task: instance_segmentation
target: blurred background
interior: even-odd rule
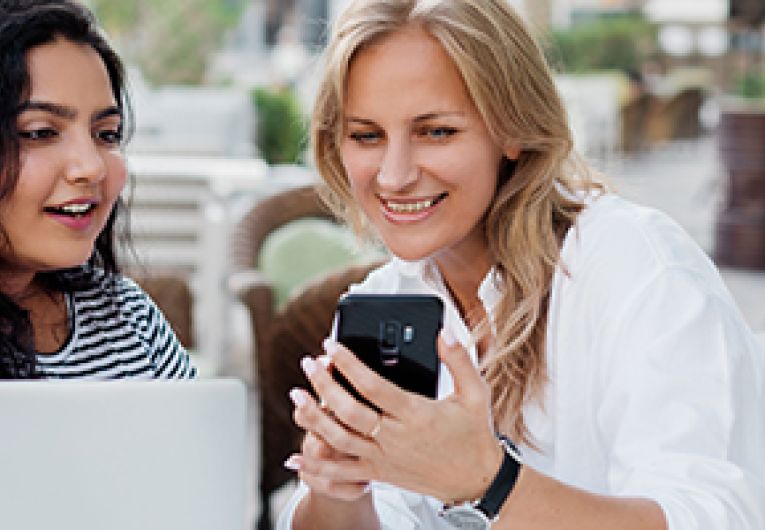
[[[329,22],[348,0],[86,0],[128,65],[136,119],[134,137],[127,150],[134,183],[125,193],[132,206],[133,251],[126,253],[130,271],[159,302],[205,375],[232,375],[247,380],[253,392],[253,428],[260,438],[270,419],[259,417],[258,399],[269,390],[267,351],[285,351],[288,338],[308,352],[316,336],[323,336],[337,293],[318,292],[319,287],[342,290],[351,276],[338,276],[351,268],[357,273],[383,256],[381,249],[358,248],[351,235],[329,220],[305,187],[316,181],[307,149],[306,123],[317,81],[316,73]],[[717,263],[745,318],[755,331],[765,332],[765,118],[765,61],[763,57],[765,0],[511,0],[543,44],[568,109],[577,149],[605,174],[622,195],[662,209],[679,221]],[[286,480],[260,477],[252,487],[269,493]],[[256,447],[254,469],[262,469],[271,457]],[[269,501],[254,494],[253,521]],[[316,324],[310,315],[326,315]]]

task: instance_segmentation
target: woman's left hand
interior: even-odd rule
[[[303,367],[322,404],[317,403],[306,391],[297,401],[294,419],[300,427],[323,441],[337,453],[325,451],[322,455],[337,454],[343,457],[318,457],[304,454],[297,457],[301,473],[323,478],[330,482],[356,482],[380,481],[451,502],[479,498],[487,489],[502,461],[502,451],[495,437],[492,422],[489,390],[464,348],[447,333],[442,333],[438,343],[439,355],[454,379],[454,393],[443,400],[433,400],[401,389],[369,369],[346,348],[336,342],[326,341],[325,347],[334,364],[363,396],[380,408],[382,414],[356,400],[333,379],[328,369],[313,360],[303,361]]]

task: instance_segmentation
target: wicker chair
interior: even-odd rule
[[[283,461],[300,447],[301,433],[292,422],[292,406],[287,395],[291,387],[308,385],[299,367],[299,359],[306,354],[320,355],[322,341],[330,332],[337,300],[350,284],[360,282],[380,261],[349,263],[329,271],[325,270],[307,281],[283,306],[278,304],[275,286],[259,269],[261,251],[269,235],[297,219],[316,218],[335,222],[312,188],[304,187],[286,191],[269,198],[256,205],[235,228],[232,239],[232,260],[237,271],[230,277],[230,287],[248,309],[254,337],[253,365],[259,386],[260,416],[260,467],[259,488],[261,511],[257,528],[263,530],[271,529],[270,497],[273,492],[293,478],[295,474],[283,469]]]

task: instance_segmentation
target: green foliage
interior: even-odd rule
[[[760,99],[765,98],[765,73],[758,71],[748,71],[737,81],[735,89],[735,94],[744,98],[753,99]]]
[[[203,80],[207,57],[220,46],[224,32],[237,22],[245,5],[245,0],[126,0],[91,0],[90,4],[103,27],[114,41],[121,54],[129,61],[138,64],[143,72],[150,81],[160,84],[174,83],[195,84]]]
[[[270,164],[281,164],[300,163],[307,144],[307,129],[306,122],[300,110],[300,106],[292,90],[285,88],[277,89],[257,88],[252,91],[252,100],[256,110],[258,125],[258,146],[261,156]]]
[[[555,66],[569,73],[582,73],[603,70],[638,70],[642,62],[657,53],[657,28],[639,15],[622,15],[591,20],[574,25],[568,30],[554,31],[546,50],[547,58]]]
[[[91,0],[90,4],[100,23],[112,34],[120,34],[135,26],[139,20],[139,6],[137,2],[133,1],[95,0]]]

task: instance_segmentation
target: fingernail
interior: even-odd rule
[[[454,346],[456,339],[454,335],[450,329],[446,328],[442,328],[440,335],[444,343],[449,347]]]
[[[334,339],[328,337],[328,338],[324,339],[323,343],[323,347],[325,351],[330,357],[336,353],[338,348],[338,344]]]
[[[306,356],[301,360],[300,364],[302,369],[306,375],[310,377],[316,370],[316,362],[311,356]]]
[[[301,467],[299,459],[296,455],[291,455],[288,459],[283,462],[284,467],[293,471],[299,471]]]
[[[295,406],[299,408],[304,406],[307,402],[306,398],[304,394],[299,388],[294,388],[289,391],[289,397]]]
[[[363,493],[366,494],[372,491],[372,485],[371,483],[367,483],[364,487],[363,489]]]
[[[323,355],[319,357],[318,358],[318,362],[326,369],[331,363],[331,358],[327,355]]]

